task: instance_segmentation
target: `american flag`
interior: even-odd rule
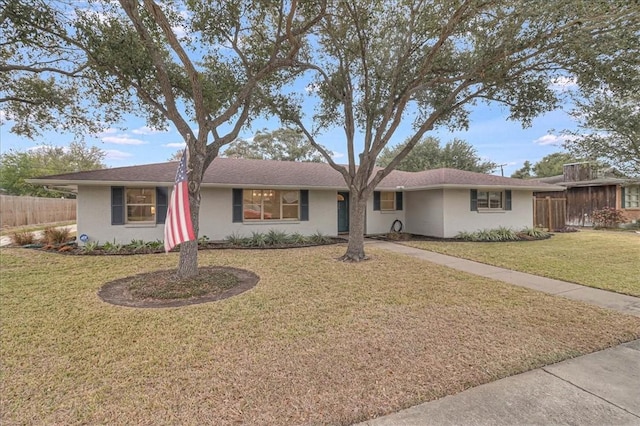
[[[188,148],[185,148],[177,171],[174,188],[171,195],[164,230],[164,244],[165,252],[169,252],[174,246],[186,241],[195,240],[195,234],[193,228],[189,203],[189,198],[187,174],[187,166]]]

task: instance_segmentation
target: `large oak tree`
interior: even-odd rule
[[[640,41],[640,3],[624,1],[551,0],[543,2],[524,0],[411,0],[385,1],[337,0],[332,2],[316,30],[305,67],[314,70],[308,92],[316,106],[313,116],[304,116],[300,96],[283,96],[273,106],[285,122],[297,125],[333,168],[342,174],[350,192],[350,234],[348,247],[343,259],[353,261],[364,260],[365,205],[373,190],[405,157],[424,136],[437,127],[466,128],[470,126],[469,109],[479,102],[497,102],[509,110],[509,118],[527,125],[538,114],[554,109],[559,103],[558,94],[551,89],[553,80],[572,75],[594,86],[606,76],[622,74],[627,62],[638,62]],[[348,166],[336,164],[317,142],[318,135],[328,128],[344,128]],[[382,169],[375,168],[377,158],[390,142],[401,124],[412,126],[412,131],[402,150]]]
[[[305,50],[305,35],[324,12],[323,1],[216,0],[212,1],[160,2],[153,0],[122,0],[115,2],[100,1],[78,4],[63,2],[8,0],[1,17],[0,25],[9,30],[1,55],[2,81],[11,83],[2,93],[3,106],[17,123],[34,123],[51,127],[51,122],[32,113],[29,105],[60,96],[69,96],[72,101],[41,104],[36,111],[55,112],[68,119],[78,115],[92,125],[99,125],[97,118],[88,116],[96,107],[105,121],[117,121],[123,111],[132,111],[146,118],[150,126],[161,128],[171,124],[177,129],[189,149],[188,169],[189,199],[194,230],[198,232],[201,181],[204,173],[222,147],[236,139],[243,126],[260,112],[269,93],[277,93],[283,81],[298,70],[298,55]],[[181,244],[178,277],[189,277],[197,274],[197,243],[193,241]],[[34,95],[29,95],[33,81],[45,88]],[[78,121],[63,122],[71,129]]]

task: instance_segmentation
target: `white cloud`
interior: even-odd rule
[[[183,25],[179,25],[177,26],[171,27],[171,28],[174,33],[179,39],[184,38],[187,34],[186,30]]]
[[[561,145],[565,140],[562,136],[547,134],[534,140],[534,143],[540,145],[544,146],[551,145]]]
[[[133,154],[117,150],[104,150],[105,154],[105,159],[110,160],[123,160],[129,158],[133,156]]]
[[[577,79],[574,77],[561,76],[554,79],[551,85],[551,89],[556,91],[563,92],[571,90],[577,87]]]
[[[163,145],[164,147],[173,148],[184,148],[186,145],[186,143],[182,142],[175,142],[173,143],[168,143]]]
[[[559,146],[565,143],[565,142],[577,139],[579,137],[572,135],[557,135],[547,134],[538,138],[533,141],[534,143],[542,146],[546,146],[550,145]]]
[[[7,115],[5,110],[0,109],[0,125],[5,124],[8,120]]]
[[[334,152],[332,156],[330,157],[335,160],[346,157],[344,153]]]
[[[102,138],[103,142],[121,145],[141,145],[149,143],[147,142],[126,136],[107,136]]]
[[[108,135],[113,134],[118,132],[118,130],[114,128],[108,128],[100,132],[92,134],[92,136],[94,136],[100,138],[101,138]]]
[[[166,131],[162,130],[156,129],[146,126],[136,129],[132,130],[132,133],[140,135],[148,135],[160,133],[164,133]]]

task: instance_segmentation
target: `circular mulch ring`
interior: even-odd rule
[[[199,267],[199,274],[210,272],[221,271],[233,274],[238,279],[238,283],[229,289],[194,297],[179,299],[151,299],[147,298],[143,299],[135,297],[129,290],[131,277],[124,278],[107,283],[101,287],[97,294],[105,302],[120,306],[140,308],[156,308],[177,307],[205,303],[229,298],[247,291],[256,286],[259,280],[259,276],[250,271],[242,269],[227,267]],[[150,281],[154,279],[154,274],[167,272],[165,271],[161,271],[136,275],[136,277],[148,278]]]

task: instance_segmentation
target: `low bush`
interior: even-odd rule
[[[15,232],[10,235],[10,239],[12,244],[20,246],[35,244],[36,240],[35,233],[24,231],[20,232]]]
[[[622,211],[614,208],[608,207],[604,207],[603,209],[597,210],[593,212],[591,217],[595,228],[617,228],[620,224],[625,222],[626,219]]]
[[[512,241],[533,240],[549,238],[551,234],[539,229],[533,228],[526,228],[521,231],[517,232],[509,228],[503,227],[499,227],[494,229],[485,229],[474,232],[461,232],[457,234],[455,238],[463,241],[482,242],[501,242]]]
[[[48,227],[43,230],[43,235],[42,242],[49,245],[57,245],[67,243],[71,238],[71,229],[64,227],[55,228],[57,227]]]

